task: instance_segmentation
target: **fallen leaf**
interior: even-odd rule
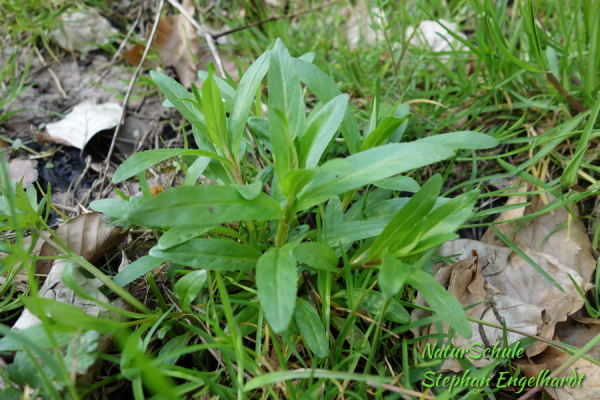
[[[160,193],[164,192],[165,190],[164,186],[160,184],[158,184],[149,188],[151,195],[154,196],[158,195]]]
[[[504,320],[507,326],[532,335],[550,339],[554,336],[557,324],[582,308],[584,303],[569,276],[586,292],[591,286],[590,281],[596,263],[591,252],[591,246],[582,224],[577,218],[570,218],[567,210],[563,208],[539,216],[520,228],[510,239],[530,258],[562,287],[564,292],[560,291],[525,260],[495,236],[492,230],[488,230],[481,241],[462,239],[446,242],[437,253],[444,257],[453,256],[457,263],[451,266],[434,264],[435,278],[458,298],[463,306],[468,306],[484,301],[488,302],[467,310],[467,316],[499,324]],[[469,339],[458,337],[452,338],[452,343],[455,347],[466,348],[477,342],[492,346],[497,342],[503,343],[502,330],[472,323],[473,337]],[[536,212],[544,206],[544,198],[536,194],[529,206],[502,212],[495,222],[506,221]],[[543,353],[548,346],[544,342],[538,341],[526,349],[526,354],[530,357]],[[444,361],[441,371],[463,371],[460,365],[454,358]],[[435,324],[413,329],[413,333],[418,337],[435,333]],[[516,225],[516,221],[496,225],[507,236]],[[526,195],[510,197],[508,204],[525,203],[528,199]],[[428,316],[427,312],[416,309],[412,315],[413,321]],[[512,344],[523,336],[508,331],[508,344]],[[484,367],[489,361],[482,359],[471,360],[476,367]],[[527,185],[522,184],[516,193],[529,191]],[[417,304],[427,304],[420,293],[417,298]],[[567,220],[571,222],[570,236],[566,224]],[[449,330],[444,323],[444,333]],[[546,194],[550,202],[552,197]]]
[[[100,259],[104,254],[123,241],[125,236],[120,227],[108,226],[101,220],[101,213],[94,212],[94,213],[83,214],[71,220],[66,224],[62,226],[55,231],[56,235],[74,252],[92,263]],[[37,260],[36,273],[41,274],[48,274],[52,264],[52,260]],[[41,246],[40,256],[52,256],[57,254],[56,250],[46,242]]]
[[[83,149],[90,139],[97,133],[104,130],[116,127],[120,119],[122,111],[122,107],[115,103],[94,104],[93,102],[85,101],[76,106],[63,120],[53,123],[48,124],[46,127],[48,134],[52,137],[67,143],[76,148]]]
[[[208,45],[199,40],[196,30],[189,20],[180,14],[162,18],[158,23],[156,35],[150,47],[158,52],[163,65],[173,67],[177,74],[182,85],[189,88],[192,82],[198,81],[197,72],[198,68],[206,70],[209,62],[215,63],[215,59],[209,50]],[[123,53],[123,58],[133,65],[139,65],[146,45],[139,44]],[[221,56],[224,68],[233,79],[238,78],[237,65],[222,54]],[[190,1],[184,1],[182,5],[190,15],[194,15],[194,8]],[[151,62],[147,59],[144,64],[149,67]],[[208,31],[213,31],[207,27],[202,27]]]
[[[600,398],[600,368],[596,365],[584,359],[579,359],[562,373],[557,376],[557,378],[569,378],[578,377],[584,373],[584,378],[580,381],[581,386],[575,385],[571,387],[567,384],[557,387],[544,386],[543,390],[550,395],[552,399],[559,400],[594,399]],[[551,371],[545,376],[549,375],[569,359],[570,355],[549,346],[545,351],[534,359],[532,364],[518,364],[524,374],[528,377],[538,377],[540,373],[536,371],[547,369]],[[533,367],[525,367],[525,365],[533,365]]]
[[[87,9],[70,13],[63,13],[60,15],[61,27],[50,32],[50,36],[62,47],[67,50],[81,52],[85,53],[94,50],[111,42],[111,37],[119,33],[104,17],[103,18],[95,8],[89,8]]]
[[[38,162],[35,160],[11,160],[9,164],[9,177],[11,181],[16,182],[20,182],[23,178],[23,186],[24,188],[37,181],[38,177],[37,166]]]

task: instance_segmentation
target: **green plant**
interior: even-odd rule
[[[206,271],[237,287],[254,286],[265,318],[275,333],[299,331],[313,354],[323,358],[328,352],[331,297],[335,297],[350,309],[364,308],[391,321],[406,325],[411,317],[395,299],[406,283],[423,292],[437,315],[463,336],[472,334],[459,302],[421,268],[430,256],[430,250],[457,236],[454,232],[470,217],[479,193],[475,189],[451,199],[439,197],[443,179],[437,174],[421,187],[413,179],[397,175],[452,157],[459,148],[470,150],[489,148],[499,143],[492,137],[478,132],[457,132],[432,136],[409,143],[389,143],[399,139],[408,116],[380,115],[376,105],[363,135],[348,105],[348,96],[340,93],[333,81],[313,64],[300,58],[292,58],[279,40],[247,70],[237,87],[216,77],[211,66],[201,91],[194,86],[191,93],[165,75],[153,71],[152,77],[169,102],[191,123],[198,149],[157,149],[130,156],[117,170],[112,181],[117,183],[139,174],[143,188],[146,168],[177,155],[188,165],[185,184],[153,198],[110,199],[93,202],[91,207],[123,222],[145,226],[164,232],[136,272],[130,270],[122,285],[147,272],[149,267],[169,260],[174,271],[186,266]],[[322,297],[320,311],[297,296],[299,276],[305,281],[316,278]],[[380,268],[380,292],[374,289],[373,280],[367,279],[361,287],[352,287],[354,271]],[[340,129],[350,155],[321,162]],[[175,288],[184,304],[201,291],[202,285],[197,279]],[[262,118],[260,98],[263,77],[268,73],[268,119]],[[307,116],[301,82],[320,100]],[[391,198],[391,188],[415,192],[411,198]],[[195,186],[201,173],[216,183]],[[257,116],[249,116],[253,105]]]

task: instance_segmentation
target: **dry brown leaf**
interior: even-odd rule
[[[96,261],[118,244],[122,242],[125,236],[120,227],[108,226],[101,220],[101,213],[93,212],[95,213],[83,214],[71,220],[66,224],[57,229],[55,232],[68,247],[74,252],[92,263]],[[49,260],[38,260],[36,267],[36,272],[40,274],[48,274],[53,262]],[[47,243],[43,243],[39,256],[52,256],[57,254],[53,247]]]
[[[14,182],[19,182],[23,178],[23,186],[24,188],[35,182],[38,178],[37,166],[38,162],[35,160],[12,160],[9,164],[9,176],[10,180]]]
[[[198,80],[197,72],[198,68],[206,70],[209,62],[216,63],[214,58],[206,44],[200,41],[194,27],[182,14],[162,18],[158,23],[156,35],[151,45],[159,54],[163,65],[173,67],[176,71],[182,85],[189,88],[191,83]],[[138,44],[129,50],[123,53],[123,57],[131,64],[138,65],[141,60],[145,45]],[[235,80],[238,76],[236,64],[222,56],[224,68]],[[183,6],[192,17],[194,13],[194,8],[189,1],[184,1]],[[145,66],[150,67],[151,62],[146,59]]]
[[[446,257],[454,255],[458,262],[453,266],[434,265],[435,278],[458,298],[464,307],[488,299],[486,304],[477,306],[467,311],[469,316],[498,324],[505,320],[508,327],[549,339],[554,336],[556,325],[583,307],[583,300],[572,283],[569,274],[584,291],[590,288],[589,282],[595,265],[589,240],[580,221],[573,218],[570,237],[566,228],[558,229],[569,217],[567,209],[560,209],[532,220],[513,235],[510,239],[547,273],[560,284],[564,292],[559,290],[516,253],[488,231],[481,242],[464,239],[455,240],[447,243],[437,253]],[[452,344],[456,347],[468,347],[477,342],[490,346],[503,340],[501,330],[472,323],[473,337],[467,340],[461,337],[452,338]],[[544,205],[542,196],[534,196],[530,206],[505,212],[496,221],[505,221],[538,211]],[[542,353],[548,346],[542,342],[537,342],[527,348],[526,353],[530,357]],[[453,358],[445,361],[441,371],[462,371],[460,365]],[[435,325],[412,329],[417,337],[435,333]],[[497,226],[507,236],[517,223],[507,223]],[[510,197],[509,205],[527,202],[527,196]],[[424,310],[415,310],[412,316],[414,320],[426,317]],[[522,336],[508,332],[509,345]],[[482,367],[487,363],[485,359],[471,360],[475,366]],[[472,255],[474,251],[479,257],[479,269]],[[420,293],[416,304],[426,304]],[[517,190],[522,193],[528,190],[526,185]],[[449,329],[444,325],[445,332]]]
[[[553,399],[558,400],[593,399],[600,399],[600,368],[596,365],[584,359],[579,359],[562,373],[558,375],[558,378],[573,378],[577,373],[577,377],[584,373],[584,377],[581,381],[581,387],[576,386],[570,387],[566,384],[560,387],[552,387],[546,386],[543,388]],[[529,377],[538,377],[540,370],[548,369],[550,373],[559,368],[571,356],[549,346],[543,353],[534,358],[532,366],[527,367],[523,364],[518,364],[524,374]]]

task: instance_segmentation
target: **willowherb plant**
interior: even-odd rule
[[[470,337],[470,328],[460,303],[422,269],[434,248],[457,236],[455,232],[471,215],[479,191],[471,191],[451,199],[439,197],[443,179],[437,174],[420,187],[415,180],[399,174],[453,157],[458,149],[475,150],[497,146],[497,139],[481,133],[466,131],[435,135],[407,143],[399,143],[410,115],[398,108],[391,115],[381,116],[377,98],[368,125],[362,135],[348,102],[348,96],[341,93],[333,80],[305,57],[292,58],[279,39],[246,72],[237,86],[214,76],[214,67],[199,76],[205,79],[201,90],[188,91],[168,76],[153,71],[152,77],[169,102],[190,122],[198,149],[158,149],[135,154],[120,165],[112,180],[117,183],[138,175],[144,189],[146,168],[170,158],[179,156],[187,167],[185,183],[155,197],[96,200],[91,207],[122,222],[149,227],[162,232],[156,246],[114,279],[122,286],[168,260],[173,274],[188,267],[202,271],[181,277],[174,287],[183,309],[189,309],[211,273],[218,280],[258,295],[262,315],[275,333],[300,332],[309,349],[320,358],[328,355],[332,302],[350,309],[361,308],[401,325],[410,322],[409,314],[396,299],[406,284],[422,292],[433,310],[458,333]],[[317,292],[328,294],[317,299],[322,304],[317,308],[314,296],[299,297],[298,282],[316,280]],[[379,291],[374,290],[374,276],[355,287],[352,275],[367,269],[379,269]],[[324,161],[340,131],[349,155]],[[268,118],[264,118],[260,99],[265,75],[268,89]],[[308,114],[303,86],[319,100]],[[391,189],[415,193],[412,197],[392,197]],[[244,305],[234,305],[235,319],[245,311]],[[196,185],[202,174],[215,183]]]

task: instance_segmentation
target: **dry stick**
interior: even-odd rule
[[[224,70],[220,56],[215,46],[215,38],[194,19],[187,11],[184,7],[175,0],[167,0],[170,4],[180,12],[193,26],[196,29],[199,36],[203,36],[206,41],[210,51],[214,58],[218,69],[221,76],[225,79],[227,78]]]
[[[391,385],[383,383],[372,381],[367,381],[367,384],[374,387],[379,388],[385,389],[392,392],[410,396],[418,397],[420,399],[434,400],[436,397],[423,393]]]
[[[115,129],[109,150],[109,151],[105,160],[106,165],[101,179],[102,183],[100,187],[100,193],[102,193],[104,188],[104,184],[110,164],[110,159],[114,150],[117,136],[125,117],[127,105],[137,78],[141,70],[157,31],[159,20],[160,22],[161,13],[164,6],[164,0],[160,0],[152,30],[147,42],[146,46],[139,63],[130,81],[123,103],[123,107],[120,119]]]
[[[587,109],[566,90],[563,86],[553,74],[552,72],[547,72],[547,77],[551,84],[552,84],[562,97],[566,99],[571,109],[575,111],[579,114],[587,111]]]
[[[106,66],[104,71],[98,79],[97,83],[100,83],[106,76],[112,67],[115,63],[118,57],[120,56],[133,32],[136,27],[141,19],[142,11],[142,7],[140,5],[137,17],[121,43],[119,47],[107,66]]]
[[[232,29],[212,35],[212,38],[215,40],[221,37],[241,31],[247,29],[264,24],[265,23],[275,21],[282,19],[293,18],[324,8],[336,2],[336,0],[331,0],[333,1],[326,2],[316,7],[295,13],[271,17],[247,25]]]

